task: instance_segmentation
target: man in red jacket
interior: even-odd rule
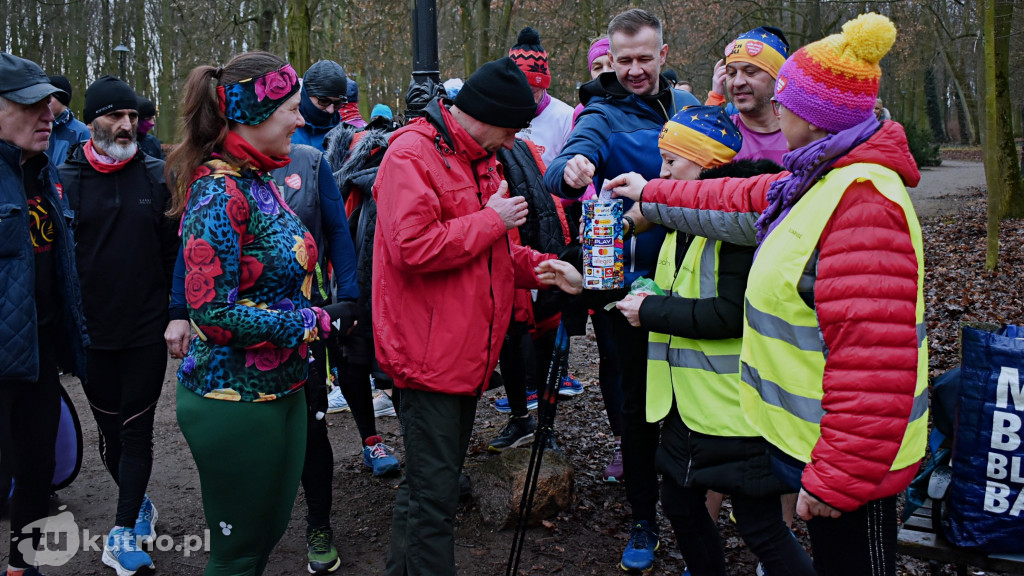
[[[484,65],[467,80],[451,108],[436,100],[426,107],[423,116],[394,134],[372,191],[378,206],[378,224],[375,232],[372,310],[378,363],[402,391],[400,409],[407,460],[394,511],[386,573],[390,576],[455,575],[453,521],[458,501],[458,478],[469,442],[478,399],[493,372],[510,319],[514,288],[538,288],[547,283],[575,293],[581,289],[581,277],[570,265],[508,241],[507,231],[524,223],[528,211],[525,199],[507,197],[508,186],[493,153],[503,147],[511,150],[516,133],[532,120],[536,106],[527,79],[508,57]]]

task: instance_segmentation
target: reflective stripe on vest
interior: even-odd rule
[[[740,339],[698,340],[651,332],[648,348],[647,420],[655,423],[668,415],[674,397],[679,415],[689,427],[701,433],[722,436],[754,436],[759,435],[745,419],[739,403],[739,365]],[[718,258],[720,243],[696,236],[689,246],[677,271],[675,265],[678,233],[670,232],[663,243],[654,280],[666,294],[682,298],[715,298],[718,294]]]
[[[762,244],[750,273],[745,305],[745,321],[741,357],[741,402],[745,415],[762,436],[785,453],[803,462],[809,462],[811,453],[821,434],[820,425],[825,412],[822,406],[822,386],[826,357],[816,314],[800,297],[797,287],[801,274],[816,248],[822,232],[846,190],[853,182],[869,180],[880,193],[904,210],[918,264],[916,316],[916,338],[918,349],[917,376],[914,401],[903,440],[891,469],[896,470],[912,465],[923,457],[927,431],[927,341],[924,325],[923,281],[924,277],[923,245],[920,226],[902,181],[892,170],[873,164],[854,164],[831,172],[807,192]]]

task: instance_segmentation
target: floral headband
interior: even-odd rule
[[[252,126],[262,123],[282,104],[299,90],[298,76],[290,64],[286,64],[282,67],[255,78],[251,78],[216,87],[220,109],[229,120]]]

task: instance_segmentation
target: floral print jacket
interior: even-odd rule
[[[182,221],[182,234],[186,271],[185,290],[191,321],[199,337],[194,338],[177,374],[180,382],[189,390],[209,398],[238,401],[268,401],[300,389],[307,378],[309,358],[308,342],[317,338],[323,312],[309,303],[317,258],[317,246],[312,236],[284,202],[269,174],[252,170],[240,170],[217,158],[200,166],[194,175]]]

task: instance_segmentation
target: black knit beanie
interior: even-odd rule
[[[64,91],[64,95],[58,92],[54,94],[54,98],[65,106],[69,106],[72,96],[72,88],[70,82],[66,77],[59,75],[48,76],[51,85]]]
[[[88,87],[85,95],[84,116],[83,120],[87,125],[96,118],[117,110],[128,109],[137,110],[138,104],[136,95],[130,86],[118,78],[106,75],[99,78]]]
[[[454,102],[457,107],[479,121],[494,126],[519,129],[527,127],[536,113],[536,105],[531,88],[524,74],[510,58],[505,57],[498,60],[486,63],[476,70],[465,82]]]
[[[143,97],[139,96],[137,100],[138,106],[137,110],[139,114],[139,119],[144,119],[156,116],[157,112],[155,105],[152,101]]]

